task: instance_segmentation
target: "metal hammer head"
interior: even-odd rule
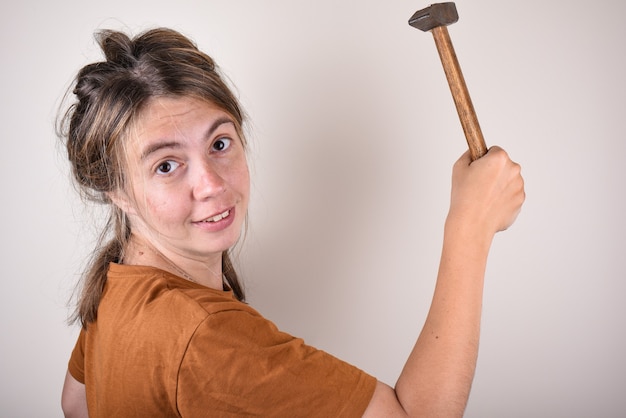
[[[426,8],[418,11],[409,19],[409,25],[426,32],[440,26],[446,26],[457,22],[459,18],[456,7],[454,2],[448,2],[442,3],[433,4]]]

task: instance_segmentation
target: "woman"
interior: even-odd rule
[[[96,252],[85,276],[76,316],[83,327],[70,360],[61,402],[66,417],[318,416],[323,417],[462,416],[476,365],[484,271],[492,237],[513,223],[525,197],[519,166],[502,150],[494,146],[485,157],[471,164],[466,152],[454,166],[451,205],[445,226],[443,252],[432,306],[422,331],[394,389],[355,367],[282,332],[243,302],[243,292],[228,252],[238,240],[246,215],[249,193],[242,109],[216,70],[213,60],[182,35],[169,29],[152,29],[132,39],[120,32],[103,31],[98,38],[107,60],[86,66],[78,74],[74,91],[77,99],[64,116],[64,136],[75,179],[88,196],[111,206],[106,238]]]

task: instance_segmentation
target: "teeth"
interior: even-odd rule
[[[228,210],[223,213],[215,216],[206,220],[205,222],[217,222],[225,218],[229,215],[230,211]]]

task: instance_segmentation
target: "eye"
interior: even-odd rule
[[[157,174],[168,174],[175,170],[179,165],[180,164],[174,161],[168,160],[164,161],[158,165],[156,170]]]
[[[224,151],[230,147],[232,142],[232,139],[225,137],[216,140],[212,145],[212,151],[218,151],[216,152]]]

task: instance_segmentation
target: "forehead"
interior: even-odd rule
[[[237,124],[229,114],[214,104],[203,100],[191,97],[157,97],[149,100],[134,120],[128,131],[127,143],[131,147],[130,151],[141,155],[143,149],[158,141],[170,141],[203,137],[206,133],[208,128],[218,120],[226,120],[231,121],[236,130],[239,131]]]
[[[230,117],[227,113],[212,103],[191,97],[158,97],[150,100],[139,114],[134,124],[136,135],[143,136],[173,129],[178,130],[198,124],[207,123],[218,118]]]

